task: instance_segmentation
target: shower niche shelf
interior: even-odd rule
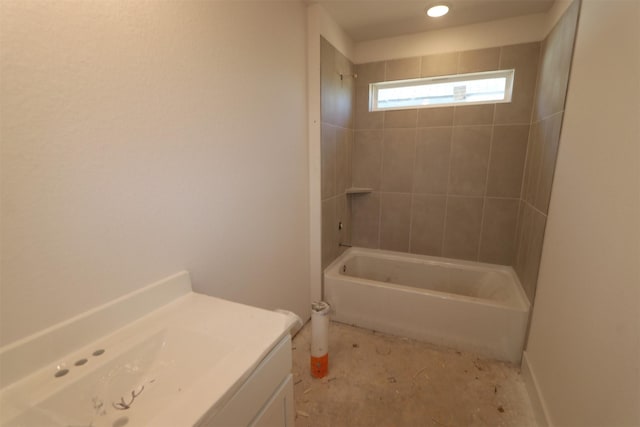
[[[365,194],[370,193],[374,190],[372,188],[360,187],[350,187],[345,190],[346,195],[355,194]]]

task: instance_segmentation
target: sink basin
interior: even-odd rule
[[[125,425],[130,421],[136,425],[152,418],[158,409],[170,405],[175,394],[188,389],[201,373],[222,362],[229,351],[233,352],[228,343],[217,341],[212,337],[179,328],[161,330],[137,342],[107,348],[103,355],[91,357],[90,363],[95,365],[77,368],[63,377],[48,375],[48,379],[41,379],[39,386],[40,393],[49,388],[51,394],[43,396],[41,401],[23,401],[24,411],[13,420],[7,422],[6,426],[35,425],[102,426]],[[194,342],[199,348],[194,349]]]
[[[1,425],[10,426],[102,426],[117,427],[147,425],[159,426],[194,425],[206,414],[210,415],[225,403],[225,399],[233,394],[276,342],[288,333],[288,320],[285,315],[193,293],[189,293],[114,332],[70,353],[57,362],[38,370],[0,392]]]

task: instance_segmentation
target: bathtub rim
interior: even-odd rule
[[[360,247],[350,247],[327,266],[323,272],[323,277],[338,280],[356,281],[360,283],[385,289],[397,289],[407,292],[416,292],[447,300],[462,300],[494,307],[521,312],[530,312],[531,304],[514,269],[509,266],[426,255]],[[395,283],[389,283],[352,276],[347,276],[340,273],[340,266],[348,259],[359,255],[367,255],[376,258],[381,258],[419,264],[427,264],[460,268],[467,270],[496,271],[509,275],[515,284],[515,291],[518,297],[518,303],[509,304],[483,298],[414,287]],[[325,292],[323,286],[323,297]]]

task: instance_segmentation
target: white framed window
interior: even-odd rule
[[[433,77],[404,80],[373,83],[369,85],[369,111],[377,111],[437,107],[456,105],[464,105],[511,102],[514,75],[515,69],[493,71]]]

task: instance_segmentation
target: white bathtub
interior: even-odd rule
[[[500,360],[516,363],[520,362],[528,320],[530,304],[513,269],[509,267],[450,259],[370,249],[350,248],[324,271],[324,299],[331,304],[333,320],[396,335],[403,336],[475,353]]]

